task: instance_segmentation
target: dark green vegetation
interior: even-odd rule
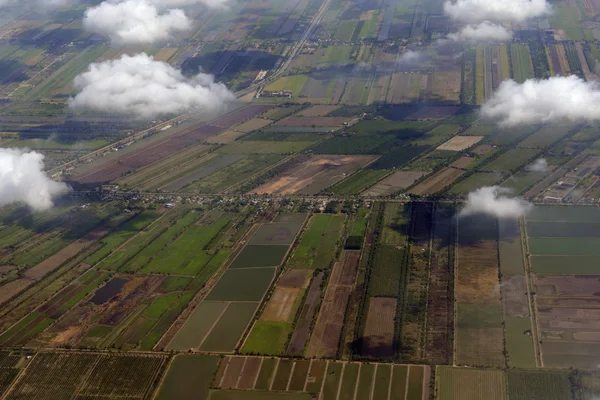
[[[158,393],[157,399],[193,399],[199,396],[203,397],[207,396],[211,381],[218,365],[219,357],[215,356],[193,355],[180,355],[175,357],[171,363]]]

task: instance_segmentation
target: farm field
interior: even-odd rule
[[[269,396],[291,394],[319,395],[325,398],[358,398],[363,398],[363,394],[379,399],[396,399],[411,400],[426,399],[429,394],[428,380],[430,373],[428,366],[356,363],[352,362],[336,362],[325,360],[300,360],[273,358],[229,356],[223,359],[212,385],[216,388],[231,390],[231,393],[243,393],[239,389],[263,390],[262,392],[245,392],[254,396],[265,395],[257,398],[271,398]],[[398,396],[397,391],[403,394]]]

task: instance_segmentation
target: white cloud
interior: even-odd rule
[[[521,84],[509,80],[502,82],[498,89],[482,107],[481,112],[484,117],[496,119],[504,126],[550,122],[562,120],[581,121],[592,121],[600,119],[600,87],[595,82],[586,82],[576,76],[572,75],[567,77],[553,77],[543,80],[528,80]]]
[[[227,8],[229,5],[229,0],[149,0],[152,4],[160,8],[179,7],[200,4],[204,5],[210,8]]]
[[[456,20],[469,23],[478,23],[485,20],[515,22],[523,22],[529,19],[549,15],[552,10],[550,4],[543,0],[461,0],[451,1],[449,0],[444,3],[444,10],[447,15]]]
[[[30,6],[41,7],[45,9],[64,6],[75,3],[76,0],[0,0],[0,8],[4,8],[22,6]]]
[[[476,25],[467,25],[461,28],[458,32],[454,33],[448,34],[449,39],[459,42],[478,42],[501,41],[506,41],[512,39],[512,32],[504,27],[505,26],[495,24],[488,21],[484,21]]]
[[[510,193],[510,189],[494,186],[489,187],[483,187],[468,194],[467,200],[465,206],[459,214],[462,216],[477,214],[486,214],[501,218],[516,218],[524,215],[531,211],[534,205],[520,198],[510,198],[503,195]]]
[[[191,78],[187,78],[178,70],[166,63],[157,61],[143,52],[134,56],[123,55],[120,59],[91,64],[87,71],[77,76],[74,81],[74,86],[80,92],[70,102],[70,106],[76,108],[86,108],[118,113],[129,113],[144,117],[149,117],[162,114],[182,112],[193,109],[210,113],[223,110],[227,103],[236,97],[221,83],[216,83],[213,76],[201,73]]]
[[[416,66],[423,61],[424,57],[422,53],[417,51],[409,50],[404,53],[398,56],[396,63],[405,66]]]
[[[548,164],[547,160],[543,158],[540,158],[527,167],[527,170],[533,172],[546,172],[548,169]]]
[[[52,198],[55,196],[68,191],[68,187],[63,183],[54,181],[48,177],[44,171],[44,155],[33,151],[29,152],[23,149],[16,149],[0,148],[0,206],[18,202],[24,202],[34,209],[39,210],[46,210],[53,206]]]
[[[174,32],[188,30],[191,25],[189,20],[181,9],[166,10],[162,12],[147,0],[127,0],[119,3],[103,2],[95,7],[88,8],[84,14],[83,25],[86,30],[108,36],[114,44],[147,44],[169,39]]]

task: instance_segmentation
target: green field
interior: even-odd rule
[[[467,369],[442,366],[438,366],[436,372],[436,385],[439,400],[505,400],[505,388],[504,372],[500,370],[480,370],[471,368]]]
[[[300,213],[296,214],[290,214],[288,218],[297,218],[299,221],[281,222],[275,222],[261,225],[257,232],[254,234],[249,243],[251,245],[288,245],[292,244],[297,233],[307,215]]]
[[[520,167],[528,161],[534,158],[539,152],[539,150],[527,149],[512,149],[501,155],[482,167],[481,169],[489,171],[510,172]]]
[[[360,170],[346,179],[326,189],[325,192],[330,192],[339,195],[348,195],[359,194],[368,188],[372,186],[389,174],[389,172],[385,170]]]
[[[593,222],[586,223],[574,222],[558,222],[536,221],[527,221],[527,233],[529,237],[564,238],[587,237],[600,237],[600,224]]]
[[[565,30],[568,40],[582,40],[586,39],[581,28],[579,20],[579,14],[577,8],[573,7],[555,7],[551,16],[550,21],[552,28]]]
[[[276,91],[291,90],[293,91],[293,95],[297,97],[306,83],[308,77],[305,75],[293,75],[291,76],[283,77],[279,79],[265,87],[265,91]]]
[[[465,179],[460,181],[451,187],[449,193],[457,195],[464,195],[475,190],[485,186],[491,186],[498,182],[502,177],[502,173],[480,173],[478,172],[471,175]]]
[[[530,254],[537,255],[570,255],[593,256],[600,256],[600,238],[592,237],[594,238],[585,237],[581,238],[528,238]]]
[[[508,394],[510,400],[572,400],[571,389],[568,372],[517,371],[507,370]]]
[[[289,154],[301,151],[312,145],[315,142],[293,141],[285,141],[281,142],[273,141],[237,141],[230,143],[218,151],[227,154]]]
[[[522,318],[505,316],[504,320],[505,326],[505,330],[506,350],[508,354],[508,364],[510,367],[523,368],[535,368],[536,366],[533,344],[531,334],[531,321],[529,317]],[[530,332],[529,335],[524,332]]]
[[[293,268],[321,269],[328,268],[332,261],[335,251],[335,246],[341,233],[341,229],[345,221],[345,217],[326,214],[316,214],[311,219],[308,227],[304,233],[301,240],[296,249],[290,258],[287,265]]]
[[[268,288],[274,276],[275,272],[274,268],[253,268],[249,269],[231,269],[227,270],[209,294],[207,295],[206,300],[223,301],[260,301]]]
[[[247,354],[274,355],[282,354],[285,350],[285,345],[292,327],[290,323],[284,322],[278,322],[257,320],[242,347],[240,352]]]
[[[533,72],[531,66],[531,58],[529,52],[529,48],[525,45],[521,44],[511,43],[510,46],[510,51],[513,74],[513,79],[519,83],[523,83],[525,80],[534,78]]]
[[[204,301],[196,308],[188,318],[185,323],[166,348],[168,350],[184,350],[198,347],[205,336],[206,336],[213,324],[217,322],[223,313],[228,308],[228,303],[224,302],[216,302]]]
[[[551,255],[545,256],[539,255],[530,256],[533,270],[536,274],[546,274],[561,275],[566,274],[589,275],[600,275],[600,257],[596,256],[561,256]]]
[[[568,222],[582,223],[595,222],[600,222],[600,211],[597,207],[574,206],[563,207],[561,206],[557,206],[537,205],[527,217],[527,221]]]
[[[234,350],[238,342],[245,331],[255,312],[258,306],[258,303],[241,302],[243,303],[231,303],[221,317],[212,330],[205,339],[199,349],[203,351],[230,352]]]
[[[179,355],[174,357],[170,365],[165,378],[160,388],[156,399],[160,400],[175,399],[195,399],[199,397],[206,398],[214,374],[217,368],[219,360],[219,356],[193,355]]]
[[[231,269],[245,268],[249,268],[272,267],[280,265],[289,248],[289,245],[246,245],[230,266]]]

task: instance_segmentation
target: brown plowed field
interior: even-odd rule
[[[212,125],[201,125],[189,128],[182,132],[153,142],[135,151],[121,157],[108,163],[102,164],[76,177],[74,181],[83,184],[88,184],[111,181],[116,179],[127,173],[149,165],[155,162],[163,159],[175,153],[185,150],[192,145],[201,143],[209,137],[214,135],[223,129]]]
[[[275,126],[300,127],[335,127],[342,126],[344,122],[350,122],[353,118],[345,117],[298,117],[292,116],[283,119],[276,123]]]
[[[460,245],[458,248],[458,268],[455,298],[458,303],[479,304],[497,304],[499,300],[498,263],[497,242],[490,240],[483,240],[467,245]]]
[[[107,235],[112,230],[105,226],[101,226],[96,228],[81,238],[68,245],[53,255],[47,258],[43,261],[25,272],[25,276],[36,280],[41,278],[58,267],[81,251],[90,246],[91,244]]]
[[[385,357],[390,357],[394,355],[394,324],[397,302],[397,298],[373,297],[369,301],[369,307],[364,334],[364,340],[362,350],[362,355],[380,358]]]
[[[267,321],[275,321],[284,322],[289,321],[293,308],[294,303],[299,293],[300,289],[292,288],[276,287],[263,312],[261,319]]]
[[[349,298],[353,290],[357,270],[360,251],[344,251],[341,262],[335,262],[331,276],[308,347],[307,352],[307,357],[336,357]]]
[[[262,358],[254,357],[248,357],[241,373],[241,376],[237,388],[242,389],[253,389],[262,362]]]
[[[438,364],[450,364],[452,354],[450,338],[452,330],[452,289],[450,284],[452,273],[449,262],[450,247],[454,242],[454,225],[452,221],[452,209],[436,209],[434,216],[434,223],[432,247],[430,266],[429,290],[427,306],[427,323],[425,343],[425,357],[433,363]]]
[[[35,281],[31,279],[22,278],[10,282],[0,286],[0,304],[8,300],[23,290],[32,285]]]
[[[227,367],[223,378],[221,382],[221,388],[226,389],[232,389],[236,388],[243,367],[246,359],[245,357],[232,357],[229,362]]]
[[[493,150],[493,146],[492,146],[488,144],[483,144],[476,147],[472,150],[470,150],[474,153],[478,155],[482,155],[486,154],[492,150]]]
[[[501,288],[505,314],[512,317],[529,317],[529,309],[527,297],[527,290],[525,276],[521,275],[513,275],[509,276],[507,275],[502,277],[502,283]]]
[[[320,297],[321,292],[320,287],[323,281],[324,273],[322,272],[314,277],[311,283],[299,318],[288,347],[288,353],[291,355],[301,355],[303,354],[310,331],[310,326],[313,320]]]
[[[469,165],[470,163],[474,161],[474,157],[464,156],[453,162],[450,166],[456,168],[463,169]]]
[[[252,193],[263,194],[314,194],[343,179],[351,174],[351,173],[373,161],[376,157],[372,156],[322,155],[312,157],[308,160],[294,167],[283,175],[277,177],[253,190]]]
[[[467,149],[471,147],[483,139],[483,136],[456,136],[441,145],[437,147],[437,150],[454,151],[461,151]]]
[[[427,195],[437,193],[453,182],[465,173],[465,171],[453,168],[446,167],[417,185],[410,190],[408,193],[420,195]]]
[[[344,250],[341,256],[341,261],[337,262],[334,267],[332,273],[329,284],[332,285],[354,285],[360,255],[360,250]]]
[[[307,351],[307,357],[335,357],[337,353],[340,337],[343,326],[345,313],[352,288],[344,286],[329,286],[325,295],[317,321],[311,337]]]
[[[366,196],[385,196],[406,188],[412,185],[419,178],[426,174],[425,172],[415,171],[397,171],[385,178],[362,194]]]
[[[294,288],[307,288],[310,281],[309,271],[304,270],[300,269],[292,269],[287,271],[282,274],[277,285],[281,287]]]

